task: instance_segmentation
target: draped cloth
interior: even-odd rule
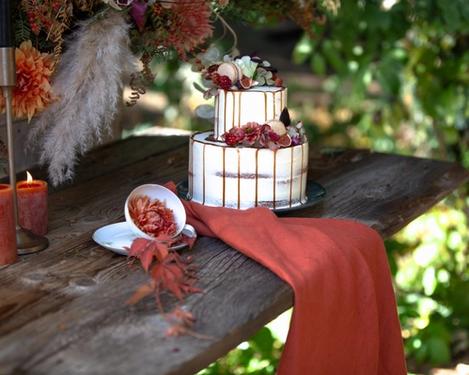
[[[404,352],[391,277],[383,241],[376,231],[360,223],[346,220],[308,218],[279,218],[267,208],[257,208],[242,210],[205,206],[192,202],[184,201],[188,223],[194,226],[200,235],[218,238],[235,249],[266,267],[291,286],[294,292],[294,309],[287,339],[278,370],[279,375],[380,374],[406,374]]]

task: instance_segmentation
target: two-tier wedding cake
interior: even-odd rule
[[[194,134],[190,140],[189,181],[189,195],[191,200],[205,205],[244,209],[260,206],[276,209],[294,207],[305,203],[308,163],[308,144],[301,122],[293,124],[286,108],[287,98],[287,90],[282,84],[275,71],[269,63],[258,58],[245,56],[239,59],[228,59],[201,69],[205,79],[211,86],[207,92],[215,95],[215,111],[214,130]]]

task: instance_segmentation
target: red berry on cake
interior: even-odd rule
[[[229,90],[232,86],[233,85],[231,80],[229,77],[225,76],[219,76],[218,81],[218,85],[221,89],[225,90]]]
[[[235,134],[229,133],[225,133],[223,137],[223,138],[225,142],[228,146],[236,146],[238,143],[238,139]]]

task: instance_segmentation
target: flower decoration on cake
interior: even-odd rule
[[[216,48],[212,46],[205,52],[197,55],[193,62],[194,70],[201,72],[205,88],[195,84],[195,87],[204,93],[204,98],[209,98],[217,94],[218,89],[229,90],[246,90],[256,86],[276,86],[281,87],[283,83],[282,79],[278,75],[277,69],[273,67],[269,62],[255,55],[249,56],[242,56],[234,57],[226,54],[221,60],[220,53]]]
[[[303,123],[300,121],[292,125],[288,111],[285,107],[279,120],[271,120],[264,124],[260,124],[255,122],[250,122],[240,127],[234,127],[225,133],[222,138],[228,146],[234,147],[238,146],[262,148],[267,148],[271,150],[275,150],[291,146],[296,146],[306,142],[306,138]]]

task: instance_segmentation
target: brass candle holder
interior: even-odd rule
[[[16,177],[14,144],[13,119],[12,106],[13,92],[16,82],[15,51],[14,47],[0,47],[0,83],[5,99],[7,139],[8,152],[9,178],[13,192],[14,214],[16,226],[16,230],[17,250],[19,255],[24,255],[38,252],[46,249],[49,245],[49,240],[45,237],[36,235],[30,231],[21,227],[19,223],[18,204],[16,186]]]

